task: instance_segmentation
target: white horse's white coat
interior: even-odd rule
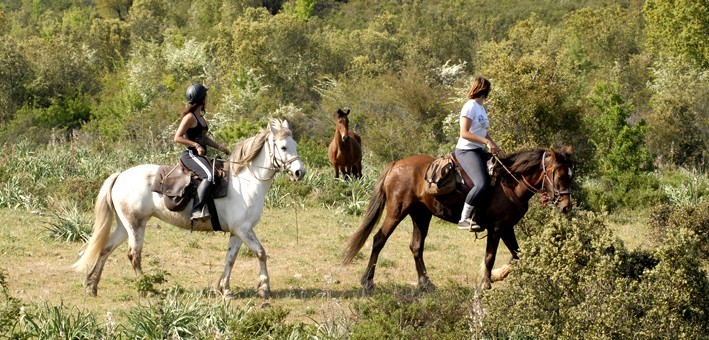
[[[184,229],[190,229],[190,202],[183,212],[172,212],[165,208],[162,195],[152,191],[152,184],[158,170],[158,165],[144,164],[111,175],[104,182],[96,201],[96,217],[93,234],[80,258],[73,266],[77,271],[86,272],[86,293],[96,296],[98,283],[107,258],[119,246],[128,239],[129,246],[128,256],[136,273],[141,274],[141,254],[146,223],[150,218],[154,217]],[[268,297],[270,291],[265,252],[253,230],[261,218],[267,193],[277,171],[286,172],[295,180],[303,178],[305,170],[297,155],[297,144],[293,139],[287,122],[274,120],[269,125],[270,131],[258,155],[250,161],[249,165],[230,178],[227,197],[214,199],[222,229],[230,234],[225,266],[217,288],[226,295],[231,295],[229,284],[231,271],[240,247],[244,242],[257,256],[260,264],[259,293],[262,297]],[[206,220],[194,223],[194,231],[212,231],[211,221]],[[117,227],[109,234],[114,218]]]

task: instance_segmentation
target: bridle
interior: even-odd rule
[[[557,205],[563,195],[571,195],[571,190],[557,190],[555,183],[555,178],[554,174],[559,165],[555,163],[549,170],[547,169],[545,160],[547,155],[547,151],[545,151],[542,156],[541,160],[542,168],[542,177],[539,190],[527,181],[527,180],[523,175],[521,181],[509,170],[497,156],[497,155],[492,154],[495,159],[518,184],[524,184],[526,189],[534,194],[540,194],[542,198],[541,202],[544,207],[548,201],[546,181],[551,185],[552,195],[551,205]],[[551,178],[548,174],[550,169],[551,173]]]
[[[281,150],[278,148],[276,146],[275,140],[272,134],[269,134],[268,139],[270,144],[272,148],[271,151],[271,162],[276,168],[274,169],[280,172],[287,173],[289,170],[287,166],[296,161],[299,160],[299,156],[295,156],[291,158],[284,161],[279,158],[275,156],[277,150],[280,157],[282,154]]]
[[[272,133],[269,132],[266,143],[269,144],[270,158],[271,167],[265,167],[253,165],[251,161],[246,165],[248,169],[252,176],[261,181],[268,181],[274,178],[274,177],[278,172],[287,173],[289,172],[288,165],[298,160],[299,160],[299,155],[286,160],[276,157],[276,152],[278,152],[279,157],[282,156],[281,150],[276,147],[275,139]],[[267,178],[261,178],[254,172],[252,168],[256,168],[270,170],[274,170],[273,174]],[[242,164],[244,163],[238,162],[231,162],[233,163]]]

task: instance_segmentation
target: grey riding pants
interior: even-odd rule
[[[473,183],[473,187],[466,196],[465,203],[475,206],[477,202],[475,201],[479,196],[489,185],[489,177],[486,165],[483,159],[483,150],[481,149],[464,150],[456,148],[455,151],[455,155],[461,167],[468,175],[471,179]]]

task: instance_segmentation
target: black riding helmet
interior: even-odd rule
[[[193,83],[187,88],[186,95],[186,99],[189,104],[202,103],[204,102],[204,99],[207,93],[208,88],[200,83]]]

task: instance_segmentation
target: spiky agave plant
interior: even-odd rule
[[[84,217],[76,205],[70,208],[60,206],[60,211],[50,212],[50,220],[46,222],[45,233],[52,239],[62,242],[86,242],[90,237],[92,230],[92,221]]]

